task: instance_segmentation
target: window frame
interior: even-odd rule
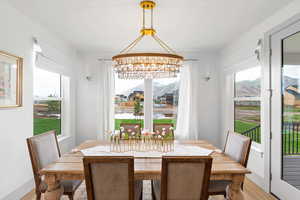
[[[70,78],[67,76],[65,76],[60,73],[54,72],[43,68],[35,67],[37,66],[34,67],[51,73],[59,74],[60,97],[33,97],[33,102],[38,101],[59,101],[60,103],[60,132],[59,136],[56,132],[58,138],[62,138],[68,136],[68,127],[69,125],[65,123],[69,120],[67,119],[70,115],[69,114],[68,108],[65,96],[66,96],[66,92],[70,93]],[[65,82],[68,81],[68,83]],[[33,105],[34,107],[34,102]]]
[[[261,64],[257,61],[253,61],[246,64],[242,64],[238,66],[235,70],[232,70],[231,75],[231,88],[232,92],[230,92],[230,104],[231,104],[230,108],[231,121],[229,126],[230,130],[235,131],[235,103],[239,101],[254,101],[252,102],[259,101],[260,103],[260,124],[261,128],[260,133],[260,143],[253,141],[252,144],[253,147],[258,149],[261,150],[263,145],[264,135],[262,129],[263,124],[262,123],[262,117],[263,119],[262,111],[263,113],[262,104],[263,99],[262,95],[263,73],[263,68]],[[260,67],[260,96],[250,97],[240,97],[236,96],[236,74],[242,71],[250,69],[256,67]]]

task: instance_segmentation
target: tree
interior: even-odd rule
[[[137,116],[141,115],[142,114],[143,106],[141,104],[141,100],[139,98],[136,98],[135,102],[134,100],[134,115]]]
[[[60,112],[60,105],[61,107],[60,101],[49,100],[51,101],[47,101],[48,107],[48,111],[52,113],[56,113]]]

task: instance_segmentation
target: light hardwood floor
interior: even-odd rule
[[[246,199],[244,200],[276,200],[276,198],[269,194],[265,192],[254,183],[248,179],[245,180],[245,185],[244,190]],[[151,190],[150,181],[144,181],[144,195],[143,193],[144,200],[151,200]],[[78,190],[75,195],[75,199],[73,200],[85,200],[87,199],[85,193],[85,187],[83,183]],[[32,191],[22,198],[21,200],[35,200],[35,196],[34,191]],[[213,196],[209,198],[211,199],[209,200],[224,200],[224,196]],[[61,200],[68,200],[68,198],[64,196]]]

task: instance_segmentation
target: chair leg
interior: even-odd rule
[[[68,194],[68,196],[69,200],[73,200],[74,198],[74,194],[72,193],[73,194]]]
[[[41,200],[41,192],[40,191],[36,191],[36,200]]]

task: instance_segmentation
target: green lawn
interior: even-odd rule
[[[142,125],[142,129],[144,126],[144,121],[140,119],[115,119],[115,129],[118,130],[120,129],[120,124],[123,123],[141,123]],[[155,118],[154,123],[160,124],[167,123],[173,123],[175,127],[176,125],[176,120],[174,119],[156,119]]]
[[[252,128],[253,128],[259,124],[254,123],[241,121],[239,120],[235,120],[235,132],[242,133]]]
[[[284,147],[284,154],[291,154],[300,153],[300,132],[298,132],[290,133],[286,131],[284,132],[283,133],[283,138],[282,142]],[[245,122],[237,120],[235,122],[235,132],[242,133],[256,126],[258,125],[254,123]],[[252,139],[257,142],[259,143],[261,142],[261,138],[260,137],[261,133],[259,131],[259,135],[255,135]]]
[[[255,123],[248,122],[237,120],[235,120],[235,132],[240,133],[244,133],[244,132],[257,126],[259,124]],[[261,143],[261,136],[260,131],[257,133],[255,133],[259,135],[254,135],[252,138],[252,140],[258,143]]]
[[[58,136],[59,135],[61,134],[61,123],[60,119],[48,118],[34,118],[34,135],[37,135],[48,131],[55,130]]]

